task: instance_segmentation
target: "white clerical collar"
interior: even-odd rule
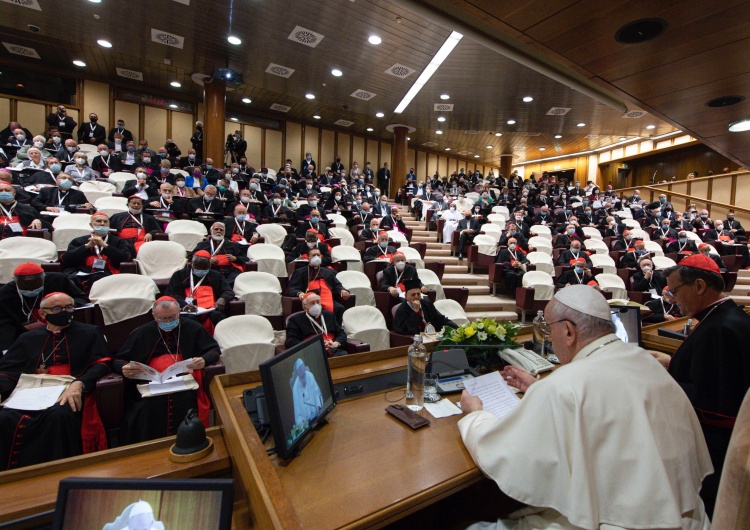
[[[604,347],[620,340],[614,333],[610,333],[592,341],[580,350],[573,358],[571,362],[573,362],[584,359]]]

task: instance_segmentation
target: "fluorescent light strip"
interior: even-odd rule
[[[424,70],[403,98],[394,111],[396,113],[402,113],[416,96],[458,44],[463,37],[463,34],[453,31]]]

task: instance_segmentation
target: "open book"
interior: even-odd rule
[[[159,371],[147,365],[134,361],[130,361],[130,364],[139,368],[144,372],[138,376],[138,379],[150,381],[156,383],[164,383],[169,379],[176,376],[181,373],[189,372],[188,366],[193,362],[190,358],[186,360],[180,361],[172,365],[162,372]]]
[[[199,385],[190,373],[180,377],[178,374],[187,372],[192,359],[188,359],[176,363],[169,367],[161,373],[149,366],[132,360],[131,364],[139,367],[143,370],[143,374],[139,375],[138,379],[151,381],[149,383],[136,385],[142,397],[149,397],[157,395],[178,392],[186,390],[196,390]]]

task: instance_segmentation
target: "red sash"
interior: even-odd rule
[[[231,239],[232,242],[241,242],[244,238],[245,237],[241,234],[235,232],[235,233],[232,234]]]
[[[123,227],[117,236],[123,239],[134,240],[135,251],[138,251],[140,247],[144,242],[145,234],[145,230],[141,228],[127,228]]]
[[[325,280],[320,278],[313,281],[309,281],[308,286],[308,291],[315,290],[319,290],[322,306],[325,310],[333,312],[334,308],[333,295]]]
[[[91,392],[84,397],[82,402],[83,404],[81,433],[83,452],[85,454],[108,449],[106,432],[102,423],[99,415],[96,401],[95,392]],[[48,373],[52,375],[70,375],[70,364],[54,365],[48,367]],[[102,359],[97,362],[103,362],[110,359]]]
[[[324,343],[328,341],[334,341],[334,335],[330,333],[323,334],[321,333]],[[319,334],[311,334],[307,336],[302,340],[307,340],[318,335]],[[327,352],[328,350],[328,355],[331,356],[332,352],[326,348]]]
[[[731,239],[729,236],[721,235],[719,237],[720,242],[721,241],[726,242],[731,241]]]
[[[569,262],[570,265],[572,265],[578,260],[578,256],[577,258],[571,259]],[[584,251],[581,253],[579,253],[579,257],[581,257],[583,253],[588,256],[590,255],[590,253],[586,251]]]
[[[203,381],[203,370],[193,371],[192,374],[199,386],[197,393],[198,415],[205,427],[209,427],[209,416],[210,402],[205,392]],[[151,359],[148,365],[160,372],[162,372],[175,363],[183,360],[182,355],[178,352],[174,358],[169,354],[157,356]]]
[[[233,262],[235,263],[229,261],[226,254],[218,254],[218,253],[213,256],[213,258],[217,259],[218,263],[218,267],[222,267],[231,266],[236,268],[241,271],[244,271],[244,268],[237,262]]]
[[[185,297],[194,297],[194,305],[201,308],[207,309],[211,309],[215,307],[216,302],[214,298],[213,288],[211,286],[201,285],[191,294],[190,286],[185,288]],[[207,314],[203,314],[201,318],[202,323],[207,332],[213,336],[214,326]]]
[[[102,254],[100,258],[96,255],[92,255],[88,256],[85,262],[86,266],[90,268],[92,267],[95,260],[100,259],[105,260],[107,268],[112,274],[119,274],[120,271],[114,267],[112,263],[109,260],[108,256]]]

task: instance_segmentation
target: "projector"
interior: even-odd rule
[[[221,80],[227,83],[234,84],[243,84],[243,77],[241,73],[231,69],[222,67],[218,67],[214,69],[212,76],[214,79]]]

